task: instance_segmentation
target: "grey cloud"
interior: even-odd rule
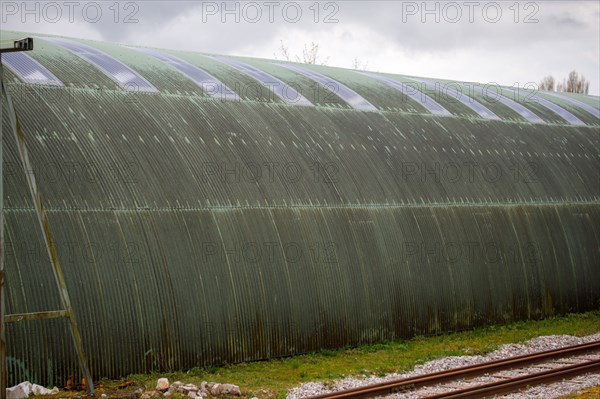
[[[488,22],[494,19],[494,12],[484,13],[484,4],[492,2],[480,2],[480,6],[472,8],[473,24],[469,20],[469,7],[460,7],[462,15],[458,23],[451,22],[458,17],[448,11],[443,13],[443,2],[430,2],[426,7],[433,11],[435,3],[441,4],[438,7],[439,24],[435,20],[435,15],[425,13],[421,2],[398,2],[376,1],[367,3],[360,1],[341,3],[341,17],[343,21],[374,27],[380,32],[394,40],[399,48],[424,51],[454,51],[458,49],[492,45],[502,47],[521,45],[533,45],[537,43],[564,39],[566,33],[575,37],[598,34],[598,20],[593,27],[584,20],[584,13],[589,13],[593,8],[586,11],[578,7],[577,14],[568,11],[575,1],[570,4],[554,2],[536,2],[538,9],[531,8],[525,9],[522,2],[518,16],[509,8],[513,3],[503,3],[502,16],[497,23]],[[414,4],[418,9],[414,15],[405,11],[409,11],[407,4]],[[538,19],[538,23],[523,23],[527,17]],[[588,3],[592,7],[597,7],[593,3]],[[421,22],[424,17],[427,23]],[[464,2],[454,2],[459,5]],[[515,23],[515,16],[519,22]]]
[[[558,16],[553,16],[549,17],[552,24],[553,24],[559,27],[574,28],[582,28],[587,25],[582,21],[577,19],[570,15]]]
[[[151,35],[152,29],[168,22],[198,7],[197,2],[189,1],[137,1],[127,2],[121,2],[122,7],[121,12],[121,22],[116,24],[104,18],[101,23],[94,27],[99,31],[104,39],[108,41],[120,41],[134,31],[141,28],[148,31]],[[138,23],[124,23],[123,20],[128,13],[134,18],[140,21]],[[127,6],[128,2],[135,7]]]
[[[38,32],[52,27],[84,25],[91,30],[97,32],[102,39],[109,41],[120,41],[133,32],[142,29],[151,34],[153,29],[199,6],[198,2],[188,1],[84,1],[12,1],[2,0],[1,12],[3,12],[2,21],[5,29],[17,30],[31,32]]]
[[[538,9],[520,9],[518,17],[519,23],[514,22],[514,12],[508,8],[512,3],[503,3],[502,17],[498,23],[487,23],[483,7],[490,2],[481,1],[475,8],[464,7],[464,2],[428,2],[425,7],[430,10],[438,7],[440,22],[436,23],[433,15],[425,13],[421,1],[359,1],[320,2],[319,8],[319,23],[313,23],[314,9],[312,2],[298,2],[302,7],[304,14],[300,22],[295,24],[284,20],[280,13],[285,2],[280,2],[274,23],[267,22],[265,14],[259,23],[250,23],[243,20],[237,24],[227,15],[228,23],[221,23],[220,14],[205,16],[206,21],[194,21],[195,32],[186,32],[188,36],[175,46],[184,46],[186,41],[208,47],[199,50],[229,52],[244,46],[241,42],[249,42],[257,44],[272,42],[274,37],[284,36],[291,29],[302,30],[308,35],[329,30],[337,25],[321,23],[326,16],[334,12],[339,24],[366,28],[389,38],[398,48],[410,51],[443,52],[494,45],[502,49],[572,38],[589,37],[598,33],[598,18],[590,20],[591,11],[599,12],[597,3],[535,1]],[[240,9],[251,3],[259,5],[264,14],[267,9],[263,0],[246,2],[218,1],[123,1],[119,3],[118,23],[114,23],[115,11],[113,2],[94,2],[102,5],[103,18],[86,26],[104,40],[122,42],[129,42],[130,37],[145,40],[147,46],[162,39],[156,35],[164,26],[177,31],[177,21],[190,15],[201,16],[202,6],[233,9],[236,4]],[[9,29],[38,32],[36,24],[29,21],[21,25],[10,20]],[[540,23],[526,24],[521,21],[533,11],[538,19]],[[458,23],[451,23],[457,9],[462,13]],[[77,23],[85,23],[80,12],[75,14]],[[138,23],[126,23],[125,18],[129,14]],[[458,8],[445,10],[448,3],[458,4]],[[473,11],[474,23],[469,23],[469,11]],[[194,34],[202,37],[189,40],[189,36]],[[487,17],[493,17],[493,13],[489,12]],[[426,23],[421,22],[422,17],[426,18]]]
[[[284,39],[291,29],[301,29],[317,36],[320,32],[333,28],[337,24],[326,24],[321,21],[333,11],[340,24],[366,28],[385,36],[395,43],[396,47],[407,51],[446,52],[492,45],[502,48],[514,48],[518,46],[534,46],[540,43],[598,34],[598,19],[593,27],[584,18],[594,9],[598,13],[598,6],[593,3],[582,12],[582,6],[573,7],[573,2],[536,2],[540,10],[520,8],[518,24],[514,22],[514,12],[507,8],[513,3],[503,3],[502,17],[498,23],[487,23],[483,11],[486,1],[481,1],[479,6],[472,8],[475,23],[469,23],[469,8],[464,6],[458,8],[462,14],[458,23],[452,23],[453,11],[442,12],[447,2],[430,2],[425,6],[430,10],[437,6],[441,15],[439,23],[434,22],[434,15],[422,13],[422,2],[392,1],[358,1],[320,2],[319,24],[313,21],[314,13],[311,2],[301,2],[304,14],[299,23],[290,23],[282,18],[279,5],[274,24],[270,23],[264,14],[259,23],[251,23],[243,20],[236,24],[229,15],[227,23],[222,23],[219,15],[205,16],[206,22],[200,18],[203,6],[233,9],[236,3],[241,8],[250,3],[258,4],[265,13],[267,9],[264,1],[247,2],[219,1],[125,1],[119,3],[120,12],[118,24],[113,21],[114,11],[113,2],[102,2],[104,17],[98,23],[88,24],[89,28],[97,32],[102,39],[110,41],[129,42],[129,37],[144,38],[150,46],[152,41],[161,41],[156,35],[165,25],[177,31],[177,20],[195,14],[199,20],[195,24],[196,32],[187,32],[187,37],[173,47],[185,46],[185,41],[207,47],[195,50],[229,52],[237,50],[249,43],[256,45],[272,42],[274,37]],[[540,22],[532,24],[521,23],[523,19],[533,11]],[[25,23],[20,30],[37,31],[34,23]],[[123,21],[129,12],[138,23],[127,23]],[[419,8],[415,15],[404,13],[415,8]],[[81,13],[76,13],[77,21],[83,23]],[[421,23],[421,17],[427,18],[425,23]],[[190,39],[190,35],[201,36]],[[12,24],[11,29],[19,29]],[[453,4],[463,5],[462,1]]]
[[[500,53],[507,63],[529,65],[537,60],[548,65],[557,65],[556,52],[560,51],[565,63],[573,64],[572,68],[593,71],[599,67],[600,29],[600,4],[596,1],[536,1],[539,8],[535,16],[540,22],[525,24],[522,20],[535,9],[520,9],[519,22],[514,22],[514,15],[509,8],[514,2],[503,2],[503,16],[498,23],[488,23],[481,12],[484,0],[474,14],[475,22],[470,24],[466,8],[462,7],[463,17],[457,24],[442,19],[436,24],[432,15],[426,15],[428,23],[422,23],[420,14],[407,16],[403,22],[403,7],[410,3],[421,7],[422,1],[409,2],[393,1],[359,1],[320,2],[319,23],[313,21],[312,1],[300,2],[304,15],[298,23],[292,23],[282,18],[280,5],[273,24],[264,16],[258,24],[242,20],[236,24],[229,15],[227,23],[222,23],[219,15],[210,15],[205,22],[201,19],[202,1],[152,1],[120,2],[121,11],[119,24],[113,21],[110,7],[114,2],[101,2],[107,17],[96,23],[85,23],[80,14],[76,14],[79,25],[66,28],[63,21],[44,26],[45,33],[64,32],[83,38],[100,38],[107,41],[221,54],[251,53],[254,49],[263,55],[275,52],[280,39],[290,43],[299,32],[305,40],[322,41],[336,29],[348,46],[360,41],[363,32],[370,32],[384,39],[364,49],[364,54],[355,54],[362,58],[381,49],[417,58],[425,54],[433,54],[451,58],[456,54],[478,55]],[[3,29],[38,32],[42,27],[30,21],[22,22],[11,20]],[[134,17],[139,21],[130,25],[122,21],[127,11],[131,12],[132,8],[124,9],[129,2],[139,7]],[[331,12],[337,10],[338,23],[323,23],[323,19]],[[204,3],[222,7],[222,1]],[[228,1],[225,6],[232,9],[236,2]],[[258,6],[269,0],[256,0]],[[440,7],[449,2],[439,1]]]

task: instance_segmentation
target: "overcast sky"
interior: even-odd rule
[[[546,75],[553,75],[561,80],[574,68],[591,81],[590,94],[599,95],[600,89],[600,1],[458,1],[454,2],[390,1],[245,1],[239,2],[207,1],[122,1],[115,6],[116,1],[78,2],[74,1],[32,2],[24,6],[22,1],[3,1],[0,8],[2,29],[54,34],[96,40],[221,54],[273,58],[283,40],[293,54],[300,54],[305,43],[315,42],[320,45],[322,55],[329,58],[329,65],[350,68],[355,57],[368,65],[367,69],[393,73],[511,85],[538,82]]]

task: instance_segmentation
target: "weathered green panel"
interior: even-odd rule
[[[498,104],[493,108],[504,120],[484,121],[460,104],[443,103],[455,116],[432,116],[417,104],[352,71],[321,67],[313,68],[351,87],[379,108],[380,112],[355,112],[336,100],[319,102],[317,107],[296,107],[258,96],[243,96],[240,102],[221,102],[206,97],[192,82],[153,59],[111,44],[91,43],[143,74],[162,93],[134,94],[123,92],[101,73],[58,48],[42,44],[31,54],[70,86],[60,88],[21,84],[7,70],[6,75],[27,144],[94,377],[116,377],[135,372],[179,369],[284,356],[326,348],[466,329],[490,323],[539,318],[555,314],[593,309],[600,305],[600,174],[598,123],[574,127],[540,113],[549,125],[524,123]],[[7,312],[18,313],[60,309],[58,296],[12,134],[3,134],[6,231]],[[61,383],[78,369],[64,319],[10,323],[7,327],[10,384],[26,379],[46,384]],[[233,89],[252,82],[239,73],[198,54],[172,52],[205,69]],[[297,79],[308,91],[313,84],[263,60],[245,60],[289,83]],[[2,113],[2,131],[10,132],[8,116]]]

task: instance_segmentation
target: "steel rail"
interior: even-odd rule
[[[600,351],[600,341],[593,342],[546,351],[523,355],[449,370],[406,378],[394,380],[356,388],[309,397],[305,399],[350,399],[369,398],[404,392],[411,392],[424,387],[464,378],[474,377],[502,370],[512,369],[553,359],[578,355],[579,354]]]
[[[474,399],[485,398],[517,391],[522,388],[564,380],[563,379],[594,372],[600,371],[600,360],[594,360],[586,362],[572,365],[561,368],[553,369],[537,373],[520,376],[507,380],[489,383],[448,392],[424,397],[421,399]]]

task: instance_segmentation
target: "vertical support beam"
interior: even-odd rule
[[[36,209],[39,222],[53,269],[55,279],[59,289],[59,294],[63,308],[68,313],[66,317],[70,325],[70,330],[82,373],[86,381],[87,391],[91,396],[94,392],[94,386],[88,366],[87,360],[84,352],[81,338],[61,267],[51,233],[48,220],[43,206],[42,199],[37,187],[35,178],[28,154],[25,141],[25,136],[9,95],[2,80],[1,85],[2,95],[7,104],[6,111],[9,117],[12,130],[18,147],[23,169],[34,205]]]
[[[0,399],[4,399],[6,396],[7,373],[6,372],[6,349],[5,328],[4,317],[5,313],[4,294],[4,206],[3,199],[4,195],[3,190],[3,167],[2,114],[3,108],[1,98],[0,101]],[[2,60],[2,56],[0,52],[0,84],[4,87]]]

